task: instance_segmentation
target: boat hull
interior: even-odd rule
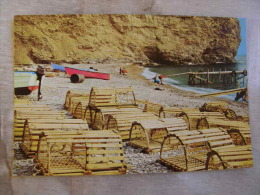
[[[65,72],[65,67],[64,66],[51,63],[53,70],[59,70],[63,72]]]
[[[38,86],[29,86],[31,87],[27,87],[15,88],[15,95],[30,95],[32,92],[33,91],[39,88]]]
[[[109,80],[110,78],[110,74],[105,73],[95,72],[85,70],[77,69],[73,68],[65,67],[66,71],[67,74],[71,76],[71,75],[76,74],[80,74],[84,75],[85,78],[94,78],[98,79]]]
[[[15,95],[27,95],[31,94],[31,92],[39,88],[39,82],[37,79],[37,74],[34,72],[14,72],[14,89]]]

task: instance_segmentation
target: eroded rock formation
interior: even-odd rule
[[[31,62],[38,63],[48,63],[52,62],[61,63],[100,63],[123,62],[133,62],[140,61],[145,62],[172,63],[177,65],[188,64],[204,64],[222,62],[233,62],[240,42],[240,29],[238,20],[234,18],[194,17],[178,16],[129,15],[45,15],[43,16],[16,16],[14,22],[14,62],[17,64],[26,64]]]

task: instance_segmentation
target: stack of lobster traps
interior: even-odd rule
[[[47,105],[36,105],[29,102],[16,100],[15,105],[15,122],[14,137],[15,141],[20,141],[20,149],[28,156],[36,161],[36,173],[47,175],[83,175],[126,174],[126,165],[124,155],[123,140],[129,146],[140,149],[146,153],[160,153],[160,157],[157,161],[175,171],[186,171],[224,169],[229,168],[248,167],[252,166],[252,155],[249,125],[247,117],[241,117],[231,110],[225,102],[210,102],[205,104],[200,108],[184,108],[168,107],[142,100],[136,100],[133,87],[115,88],[99,88],[93,87],[89,93],[71,90],[67,92],[64,107],[74,118],[68,118],[65,111],[54,111]]]
[[[14,107],[14,141],[22,141],[24,125],[26,119],[52,119],[54,118],[59,119],[63,119],[64,117],[64,111],[53,111],[48,105],[44,105],[24,104],[15,104]]]
[[[133,89],[134,88],[128,87],[124,88],[92,88],[90,94],[89,104],[87,109],[89,114],[85,114],[86,120],[89,120],[89,125],[94,129],[100,130],[104,129],[115,130],[124,140],[129,138],[129,132],[132,124],[137,118],[145,120],[154,119],[158,118],[152,113],[146,113],[138,107],[135,97]]]
[[[199,109],[195,109],[183,108],[187,110],[180,113],[176,112],[177,108],[161,108],[160,112],[165,116],[166,114],[181,117],[185,120],[189,130],[187,131],[180,131],[170,132],[164,139],[161,146],[159,162],[176,171],[208,170],[245,167],[252,167],[252,155],[250,133],[248,120],[248,117],[237,116],[235,112],[227,107],[227,103],[223,102],[210,102],[205,104]]]
[[[130,135],[135,133],[131,133],[132,129],[144,131],[139,129],[145,128],[145,132],[149,134],[148,131],[157,131],[157,136],[159,131],[164,131],[168,132],[170,128],[175,129],[181,128],[182,130],[187,128],[182,119],[171,119],[169,120],[165,119],[163,120],[158,117],[160,106],[162,105],[150,103],[145,101],[136,100],[133,88],[129,87],[125,88],[92,88],[90,94],[88,109],[89,116],[85,115],[86,119],[90,121],[89,124],[93,129],[103,129],[112,130],[122,137],[122,140],[129,141]],[[145,151],[152,151],[150,147],[144,146],[144,142],[140,142],[133,141],[133,137],[137,138],[136,136],[132,136],[132,141],[128,142],[131,144],[141,148]],[[143,102],[145,104],[141,110],[140,106]],[[165,134],[162,132],[161,136]],[[154,107],[154,109],[150,108]]]
[[[126,167],[124,158],[124,154],[121,137],[112,131],[90,131],[87,122],[81,119],[68,119],[65,111],[57,111],[53,110],[47,105],[36,105],[23,101],[17,101],[15,104],[15,119],[14,140],[20,142],[20,148],[28,158],[33,158],[36,163],[35,168],[35,174],[54,175],[79,175],[88,174],[92,175],[109,174],[126,174]]]
[[[219,129],[209,129],[202,132],[196,130],[192,131],[179,131],[168,134],[164,139],[161,146],[160,155],[160,159],[156,160],[160,163],[176,171],[184,171],[207,170],[213,170],[230,168],[251,167],[253,166],[252,159],[252,151],[250,145],[242,146],[237,146],[232,143],[231,137],[223,132]]]

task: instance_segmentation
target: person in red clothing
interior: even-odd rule
[[[163,78],[167,77],[165,75],[161,75],[159,76],[160,84],[164,85],[163,84]]]

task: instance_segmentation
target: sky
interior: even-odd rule
[[[240,45],[238,49],[237,55],[245,55],[247,54],[246,49],[246,19],[244,18],[238,18],[240,24],[241,32],[240,30],[241,41]]]

